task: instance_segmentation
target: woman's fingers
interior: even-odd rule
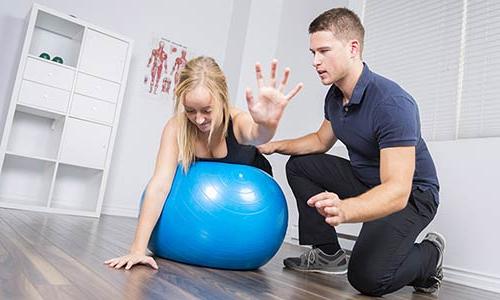
[[[155,260],[151,257],[147,257],[145,261],[145,263],[149,265],[153,268],[157,270],[158,268],[158,266]]]
[[[129,260],[126,265],[125,270],[130,270],[130,268],[136,263],[131,260]]]
[[[290,73],[290,69],[289,68],[285,68],[282,81],[280,83],[278,90],[283,93],[285,86],[287,85]]]
[[[262,67],[260,63],[258,61],[255,66],[255,70],[256,74],[257,84],[258,88],[260,88],[264,86],[264,81],[262,73]]]
[[[301,91],[303,87],[303,83],[298,83],[285,97],[285,98],[288,102],[291,99]]]
[[[270,82],[270,86],[274,88],[276,87],[276,79],[277,63],[278,63],[276,59],[273,59],[271,63],[271,69]]]
[[[122,267],[126,264],[128,260],[126,258],[122,258],[115,266],[114,268],[116,269],[120,269]]]
[[[253,107],[254,103],[254,99],[253,94],[251,89],[247,87],[245,91],[245,95],[247,102],[247,104],[249,108]]]

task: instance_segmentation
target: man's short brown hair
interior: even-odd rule
[[[364,42],[364,28],[358,16],[352,11],[346,8],[333,8],[322,13],[311,22],[309,26],[309,34],[311,34],[320,31],[332,31],[337,39],[345,41],[356,39],[360,44],[360,56],[362,51]]]

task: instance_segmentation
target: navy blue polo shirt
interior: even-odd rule
[[[353,91],[351,99],[347,105],[343,107],[343,93],[334,85],[330,88],[325,99],[324,110],[325,118],[330,121],[336,137],[347,147],[353,172],[358,179],[370,188],[380,184],[380,150],[387,147],[416,146],[416,162],[412,188],[424,191],[431,189],[436,202],[439,203],[438,193],[439,185],[434,164],[425,142],[421,136],[420,121],[417,104],[413,98],[396,83],[370,71],[365,63],[362,73]]]

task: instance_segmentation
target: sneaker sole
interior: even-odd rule
[[[422,295],[432,295],[437,297],[439,294],[439,288],[437,289],[427,289],[423,288],[425,289],[416,289],[415,288],[414,293]]]
[[[438,236],[442,239],[443,243],[443,249],[442,249],[444,253],[444,249],[446,248],[447,243],[446,239],[441,233],[435,232],[433,233]]]
[[[447,243],[446,239],[441,233],[435,232],[431,232],[435,235],[439,237],[442,241],[442,249],[437,245],[435,243],[428,240],[426,241],[428,241],[435,245],[440,253],[441,258],[443,258]],[[442,265],[442,260],[441,263]],[[438,262],[439,264],[439,261]]]
[[[347,274],[348,270],[347,269],[342,271],[334,271],[316,270],[307,270],[297,269],[290,267],[285,267],[288,268],[288,269],[300,272],[309,273],[316,273],[332,275],[342,275]]]

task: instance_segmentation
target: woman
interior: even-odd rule
[[[175,90],[175,114],[167,123],[163,131],[153,176],[146,189],[134,240],[127,255],[108,260],[104,263],[117,269],[124,266],[127,270],[136,264],[146,264],[158,270],[158,265],[152,257],[146,255],[148,241],[161,212],[170,189],[178,163],[182,164],[184,171],[188,170],[191,163],[197,160],[206,160],[253,165],[271,173],[270,165],[260,153],[256,150],[255,146],[268,142],[274,135],[279,121],[288,102],[292,98],[302,89],[302,84],[298,84],[286,95],[282,92],[287,84],[290,71],[285,69],[282,81],[277,85],[276,78],[277,63],[275,59],[271,65],[271,74],[269,82],[265,83],[262,74],[262,66],[256,63],[256,72],[259,94],[257,98],[253,97],[251,90],[247,88],[246,95],[249,113],[230,106],[225,76],[213,58],[205,57],[197,57],[187,63],[180,76],[180,80]]]

